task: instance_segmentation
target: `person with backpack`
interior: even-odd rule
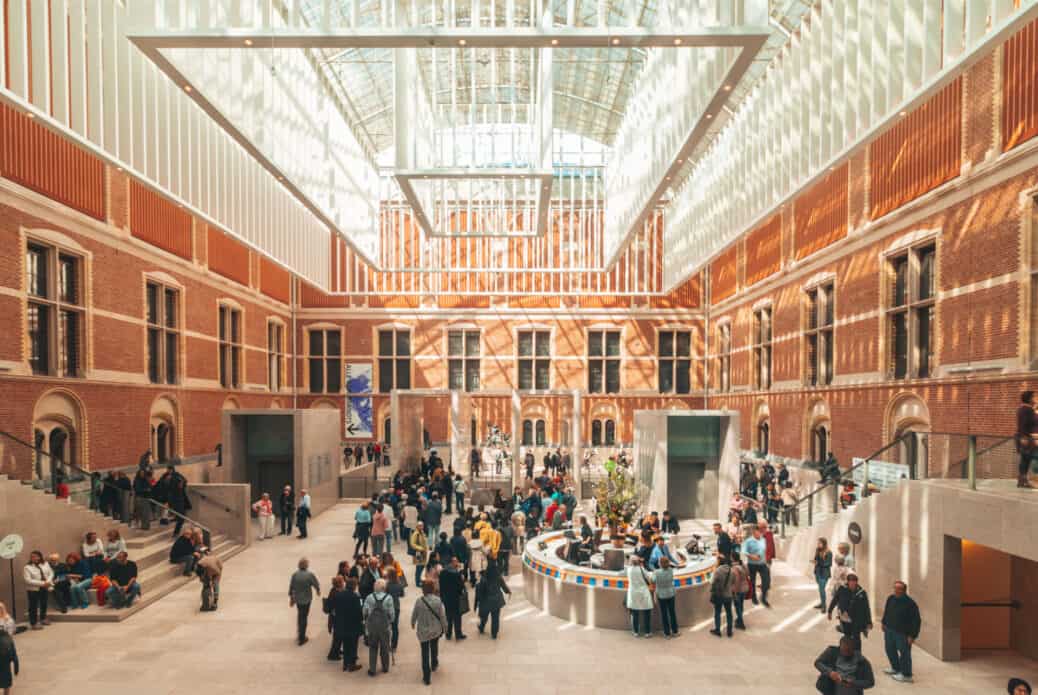
[[[714,607],[714,628],[709,632],[717,637],[721,637],[721,612],[723,607],[726,617],[727,628],[726,632],[728,637],[733,637],[732,595],[736,584],[736,578],[732,572],[729,558],[723,556],[718,559],[718,564],[713,574],[710,589],[710,600]]]
[[[439,639],[447,629],[447,620],[444,607],[439,597],[435,595],[437,585],[430,579],[421,585],[423,594],[415,604],[411,614],[411,625],[416,631],[417,637],[420,643],[423,678],[424,685],[431,685],[431,673],[438,669],[438,645]]]
[[[850,572],[847,576],[847,584],[838,587],[828,607],[828,620],[832,619],[833,608],[837,608],[841,632],[852,639],[857,650],[861,651],[861,634],[867,635],[872,628],[872,615],[869,601],[866,591],[859,585],[857,575]]]
[[[817,658],[814,665],[820,674],[816,682],[816,689],[824,695],[862,695],[866,689],[874,687],[875,683],[871,664],[860,651],[856,650],[852,638],[843,635],[838,646],[830,646]]]
[[[731,560],[730,565],[735,581],[733,588],[733,606],[735,614],[735,629],[747,630],[743,619],[743,608],[746,595],[749,591],[750,587],[748,571],[741,561],[741,556],[737,551],[731,554]]]
[[[374,590],[365,600],[363,606],[363,613],[365,624],[365,632],[369,649],[369,664],[368,675],[372,677],[376,675],[376,667],[379,656],[381,656],[382,673],[388,673],[390,662],[390,653],[392,638],[392,625],[396,617],[394,598],[386,592],[387,585],[385,579],[380,579],[375,582]]]
[[[500,629],[500,612],[506,603],[505,594],[511,595],[511,591],[502,577],[498,565],[492,562],[481,575],[475,591],[475,604],[479,617],[478,631],[481,635],[485,633],[486,624],[489,618],[491,625],[491,637],[496,640]]]

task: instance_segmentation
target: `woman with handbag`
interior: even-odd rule
[[[411,626],[416,629],[416,634],[420,643],[423,681],[428,686],[431,681],[431,672],[438,669],[438,641],[448,627],[443,603],[435,594],[436,586],[433,582],[427,581],[421,585],[423,594],[416,602],[411,614]]]
[[[500,629],[500,612],[506,602],[505,594],[511,595],[511,591],[503,579],[497,564],[490,564],[487,569],[481,576],[476,588],[476,607],[479,617],[479,633],[483,635],[489,618],[491,625],[491,637],[496,640]]]
[[[647,638],[651,637],[651,615],[654,601],[653,596],[655,588],[651,574],[646,571],[641,558],[637,556],[632,556],[631,563],[627,569],[628,586],[626,600],[626,607],[631,611],[632,619],[632,634],[636,637],[643,636]]]

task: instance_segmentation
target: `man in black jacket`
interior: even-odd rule
[[[143,530],[149,530],[151,519],[151,507],[152,487],[150,481],[150,473],[144,469],[138,469],[133,481],[134,505],[134,510],[138,520],[139,528]]]
[[[447,624],[446,637],[449,641],[453,637],[459,641],[467,638],[462,632],[462,596],[465,591],[464,580],[458,560],[456,556],[440,573],[439,577],[440,597],[445,609]]]
[[[357,593],[357,580],[349,576],[346,580],[346,588],[335,595],[332,601],[332,610],[334,618],[334,626],[333,639],[342,644],[343,670],[352,672],[363,668],[357,661],[358,651],[358,640],[364,632],[364,622],[361,598]]]
[[[899,580],[895,582],[893,594],[887,598],[881,622],[884,632],[885,651],[892,667],[883,670],[899,682],[912,682],[912,671],[911,648],[921,629],[921,616],[916,602],[907,595],[907,584]]]
[[[816,684],[816,689],[820,692],[835,695],[861,695],[865,690],[874,687],[874,677],[870,662],[859,651],[855,650],[853,642],[849,637],[843,636],[838,646],[830,646],[815,660],[815,666],[821,675]]]
[[[294,496],[290,485],[285,485],[279,497],[277,509],[279,514],[281,527],[280,534],[290,536],[292,532],[293,519],[295,507],[294,500]]]
[[[729,535],[723,529],[720,523],[715,522],[713,525],[713,531],[715,535],[716,543],[716,552],[722,557],[726,557],[730,555],[732,550],[732,541]]]
[[[850,572],[847,576],[847,584],[839,586],[828,606],[828,620],[832,619],[833,608],[837,608],[843,634],[853,640],[856,650],[861,651],[861,633],[867,634],[872,628],[872,621],[870,604],[866,591],[859,585],[857,575]]]

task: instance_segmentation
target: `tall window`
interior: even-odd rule
[[[410,381],[411,349],[411,334],[409,329],[388,329],[379,331],[378,335],[379,365],[379,392],[388,393],[395,389],[406,390],[411,388]]]
[[[268,361],[268,389],[272,392],[279,392],[284,385],[284,375],[283,371],[284,359],[284,326],[276,321],[268,321],[267,341]]]
[[[658,335],[658,387],[660,393],[666,393],[687,394],[691,392],[691,333],[687,331],[660,331]]]
[[[33,242],[28,243],[25,257],[28,296],[27,317],[30,365],[34,374],[70,377],[82,376],[83,360],[81,349],[83,344],[84,320],[83,292],[81,285],[82,259],[53,247]]]
[[[812,459],[816,462],[821,463],[827,459],[830,448],[830,434],[828,424],[820,424],[813,427],[811,439],[811,449]]]
[[[834,335],[833,331],[834,319],[834,288],[832,282],[807,290],[807,303],[805,319],[806,379],[808,386],[827,385],[832,382],[833,373]]]
[[[518,336],[518,389],[523,390],[548,390],[550,386],[550,333],[546,331],[519,331]]]
[[[718,354],[719,373],[718,390],[721,392],[729,392],[731,389],[731,327],[730,323],[725,323],[720,326],[718,330]]]
[[[478,391],[480,382],[480,332],[476,330],[450,330],[448,334],[448,354],[449,388],[453,390],[462,390],[470,392]]]
[[[620,331],[588,331],[588,393],[618,393],[620,389]]]
[[[242,339],[242,311],[222,304],[219,308],[219,373],[221,385],[225,388],[241,388]]]
[[[889,376],[895,379],[922,378],[931,376],[935,299],[935,246],[929,245],[910,250],[889,260],[890,277],[889,307],[887,313],[890,350],[888,369]]]
[[[753,383],[755,389],[762,390],[770,389],[771,384],[772,330],[772,311],[770,307],[765,307],[754,312],[753,333]]]
[[[341,333],[339,329],[330,329],[326,330],[310,330],[309,335],[309,355],[308,359],[309,389],[310,393],[340,393],[342,385],[342,356]]]
[[[149,280],[146,285],[147,319],[148,374],[151,382],[173,384],[177,382],[179,294],[177,290]]]
[[[591,444],[594,446],[614,446],[616,442],[615,431],[615,421],[610,419],[604,420],[605,421],[596,419],[591,422]]]
[[[546,446],[546,424],[544,420],[537,420],[527,419],[522,421],[522,433],[521,444],[524,446]]]

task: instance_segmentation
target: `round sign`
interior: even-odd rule
[[[859,544],[862,539],[862,531],[860,525],[856,522],[851,522],[848,527],[847,531],[850,542],[855,545]]]
[[[7,559],[12,559],[18,555],[23,549],[23,540],[21,536],[16,534],[9,534],[0,541],[0,558]]]

